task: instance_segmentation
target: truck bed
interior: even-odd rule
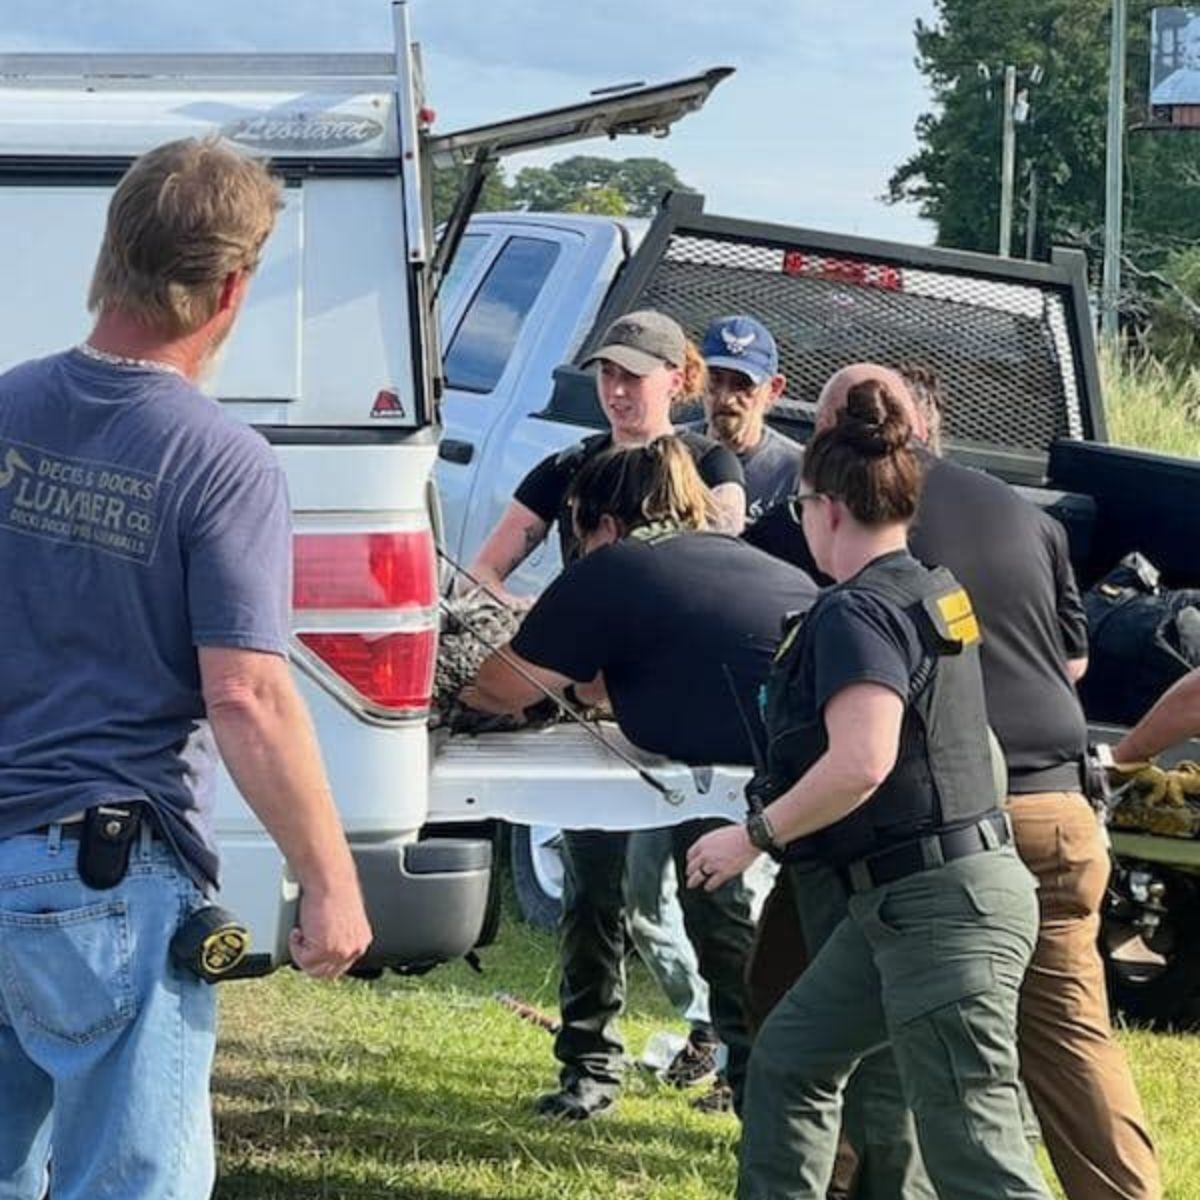
[[[623,762],[574,723],[518,731],[470,736],[434,731],[429,821],[459,823],[484,816],[521,824],[552,824],[565,828],[618,830],[661,827],[692,818],[717,816],[739,821],[746,815],[742,789],[751,772],[746,767],[726,765],[694,768],[643,752],[623,737],[615,725],[605,722],[601,727],[605,735],[680,797],[679,804],[670,803]]]

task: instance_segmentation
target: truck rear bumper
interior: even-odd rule
[[[394,841],[374,843],[352,842],[351,846],[374,936],[370,950],[357,966],[364,969],[391,968],[415,971],[464,956],[477,944],[487,912],[492,861],[492,844],[482,840],[439,838],[426,841],[402,843]]]

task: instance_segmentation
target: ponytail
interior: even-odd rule
[[[660,522],[684,529],[701,530],[709,525],[712,515],[711,495],[699,475],[691,454],[676,436],[663,436],[642,447],[610,449],[587,463],[574,478],[568,493],[577,536],[583,538],[597,530],[604,515],[614,518],[624,535],[640,526]]]
[[[683,407],[706,393],[708,382],[708,370],[705,361],[696,345],[690,339],[685,342],[684,361],[678,368],[682,375],[681,390],[672,399],[672,408]]]
[[[906,410],[882,380],[869,379],[851,387],[833,425],[823,429],[808,445],[801,465],[801,478],[814,491],[842,501],[857,520],[869,527],[911,520],[916,511],[922,481],[921,468],[911,449],[912,426]]]

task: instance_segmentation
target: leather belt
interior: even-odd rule
[[[971,825],[907,842],[865,857],[844,867],[844,876],[851,892],[863,892],[968,856],[1009,845],[1013,839],[1008,816],[996,809]]]

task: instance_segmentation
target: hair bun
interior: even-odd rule
[[[843,408],[838,416],[836,426],[844,441],[857,452],[870,457],[886,457],[907,446],[912,436],[912,426],[908,413],[882,380],[868,379],[850,388]]]

